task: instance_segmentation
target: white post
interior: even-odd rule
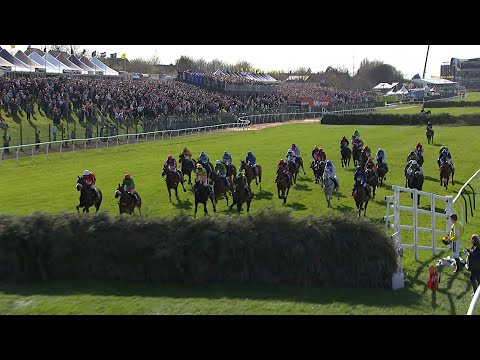
[[[19,148],[17,148],[16,157],[17,165],[19,161]]]
[[[50,143],[47,143],[46,152],[46,157],[48,160],[48,156]]]
[[[417,199],[418,193],[417,195],[418,190],[417,189],[413,189],[413,224],[414,230],[413,228],[414,234],[414,242],[415,256],[415,260],[418,261],[418,232],[418,204],[417,206],[418,201]]]

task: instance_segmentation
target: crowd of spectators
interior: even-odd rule
[[[70,117],[75,113],[81,125],[86,128],[86,133],[91,134],[90,126],[97,126],[102,129],[102,133],[117,134],[119,127],[131,128],[139,126],[144,131],[175,129],[200,125],[211,125],[204,119],[222,117],[235,121],[235,117],[246,114],[274,112],[284,108],[291,102],[302,98],[329,99],[335,104],[370,102],[374,98],[360,91],[339,90],[315,84],[282,83],[275,86],[275,91],[263,93],[252,93],[245,96],[239,96],[210,91],[200,87],[180,81],[123,80],[117,79],[51,77],[45,78],[16,78],[0,77],[0,101],[5,112],[16,117],[19,109],[25,110],[28,120],[35,106],[60,129],[61,120],[74,120]],[[238,81],[221,77],[218,81]]]

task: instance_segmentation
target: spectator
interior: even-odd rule
[[[470,276],[469,278],[473,288],[472,297],[477,289],[480,282],[480,236],[474,233],[471,237],[472,247],[468,251],[468,249],[464,251],[467,256],[467,268],[470,272]]]

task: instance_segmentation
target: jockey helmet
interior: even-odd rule
[[[347,136],[343,135],[342,139],[345,139],[346,137]]]
[[[173,158],[172,155],[168,155],[168,159],[172,159]]]
[[[129,180],[131,178],[129,174],[125,174],[124,178],[127,180]]]
[[[188,151],[187,147],[184,147],[183,151],[186,151],[184,152]]]
[[[296,147],[296,145],[294,142],[291,146],[292,149]]]
[[[200,155],[205,156],[206,154],[203,150]]]
[[[221,161],[220,160],[216,160],[215,164],[217,165],[221,164]]]
[[[457,214],[453,213],[449,216],[452,220],[456,220],[454,221],[458,220],[458,218]]]
[[[89,176],[91,174],[89,170],[85,170],[83,175],[85,176]]]
[[[429,120],[427,124],[428,125],[432,125],[432,124]]]
[[[332,162],[330,160],[327,160],[326,165],[330,165],[328,166],[332,165]]]
[[[251,156],[252,154],[252,152],[250,151],[248,151],[247,155]]]
[[[197,169],[202,169],[203,168],[202,164],[199,163],[196,165]]]
[[[383,149],[381,147],[377,150],[380,152],[383,152]]]
[[[281,165],[285,164],[285,162],[282,158],[279,163],[279,164],[283,164]]]
[[[223,155],[229,155],[227,151],[224,151]]]
[[[422,144],[421,143],[417,143],[416,145],[417,149],[418,147],[422,147]]]

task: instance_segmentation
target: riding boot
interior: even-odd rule
[[[335,189],[338,188],[338,183],[336,179],[334,178],[336,177],[332,177],[332,180],[335,186]]]

